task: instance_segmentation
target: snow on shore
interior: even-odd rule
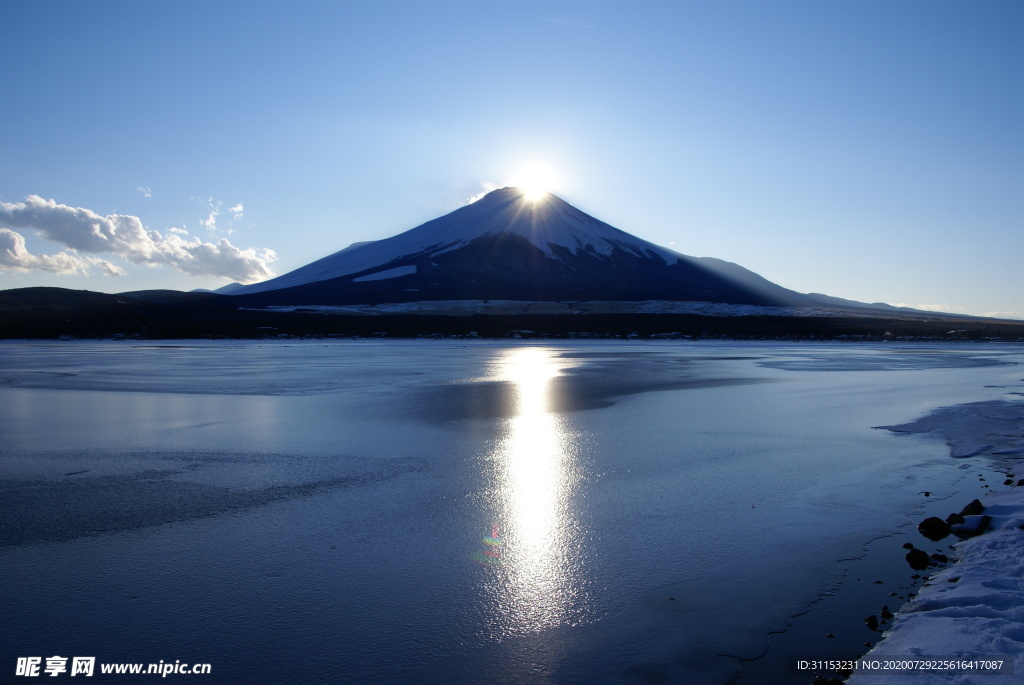
[[[469,316],[475,314],[504,315],[513,314],[569,314],[624,313],[691,314],[734,317],[747,316],[838,316],[837,311],[824,307],[792,307],[730,304],[709,302],[669,301],[597,301],[575,302],[544,302],[501,300],[451,300],[447,301],[422,301],[373,304],[268,306],[268,310],[287,312],[301,311],[309,313],[373,315],[398,314],[438,314]],[[379,274],[374,275],[355,280],[369,280]],[[865,312],[863,316],[878,315],[873,312]]]
[[[1018,486],[1024,466],[1017,461],[1024,457],[1024,403],[1007,401],[976,403],[943,409],[913,424],[889,428],[901,432],[936,433],[945,438],[953,456],[980,454],[1005,460],[1010,489],[992,494],[984,500],[984,514],[992,518],[988,532],[955,544],[957,562],[933,575],[917,596],[899,611],[889,632],[863,659],[875,660],[890,657],[1002,657],[1013,660],[1015,675],[997,675],[978,672],[940,673],[857,673],[848,681],[854,685],[948,685],[1024,683],[1024,485]]]

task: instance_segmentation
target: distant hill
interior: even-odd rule
[[[0,291],[0,338],[54,338],[65,335],[85,337],[107,337],[120,333],[146,335],[153,333],[158,335],[179,332],[183,335],[201,334],[204,321],[209,322],[211,314],[233,310],[221,296],[208,293],[189,293],[167,290],[109,294],[49,287],[34,287]]]
[[[239,307],[239,298],[208,293],[156,291],[110,294],[55,288],[26,288],[0,291],[0,338],[133,337],[152,339],[220,337],[253,338],[292,336],[455,336],[508,337],[515,335],[563,337],[638,337],[656,336],[798,338],[898,339],[906,336],[945,339],[1024,339],[1024,322],[913,312],[887,312],[849,307],[811,309],[701,303],[662,305],[657,303],[595,302],[573,304],[534,302],[495,303],[478,314],[465,301],[426,303],[403,312],[401,306],[365,305],[319,309],[312,307],[257,308]]]
[[[921,311],[906,307],[897,307],[884,303],[865,303],[838,297],[830,296],[818,293],[810,293],[806,295],[813,300],[825,305],[837,307],[851,307],[861,309],[873,309],[896,312],[900,311],[909,312],[917,312]]]

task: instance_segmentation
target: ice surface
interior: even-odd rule
[[[5,594],[0,633],[4,662],[31,654],[93,654],[106,661],[184,660],[213,662],[212,682],[635,682],[638,677],[709,685],[729,682],[740,658],[756,658],[776,631],[834,584],[838,559],[848,558],[914,511],[924,490],[952,498],[961,476],[941,443],[871,428],[915,419],[942,405],[998,400],[1017,383],[1013,367],[968,360],[1017,361],[1019,350],[997,346],[877,346],[675,343],[510,344],[487,342],[187,342],[158,345],[124,342],[0,343],[0,513]],[[501,563],[479,563],[489,541],[501,540]]]
[[[895,431],[909,433],[931,433],[943,438],[950,447],[951,456],[961,458],[986,453],[1014,454],[1021,446],[1020,436],[1024,430],[1024,413],[1020,410],[1024,404],[1019,401],[1008,401],[1004,399],[946,407],[938,410],[909,424],[882,427]]]

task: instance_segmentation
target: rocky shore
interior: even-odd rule
[[[902,433],[933,433],[945,439],[954,458],[985,456],[995,460],[1006,476],[1001,487],[990,488],[989,497],[969,503],[964,509],[945,518],[931,517],[922,521],[917,529],[933,542],[956,539],[951,561],[910,545],[905,557],[912,568],[929,576],[919,593],[898,610],[882,640],[863,656],[869,661],[920,660],[955,657],[969,667],[953,671],[938,669],[927,672],[857,672],[846,682],[860,685],[991,684],[994,680],[984,661],[1002,661],[1002,673],[1015,666],[1017,682],[1024,678],[1024,523],[1024,480],[1015,475],[1024,465],[1024,403],[1011,399],[945,407],[911,424],[884,427]]]

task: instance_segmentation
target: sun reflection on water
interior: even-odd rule
[[[531,347],[509,350],[499,364],[498,378],[512,385],[514,414],[506,420],[504,433],[491,456],[496,522],[476,559],[496,569],[494,627],[502,634],[528,632],[580,620],[584,590],[581,577],[580,534],[573,497],[579,475],[576,441],[560,415],[551,411],[552,380],[559,375],[560,367],[550,349]]]

